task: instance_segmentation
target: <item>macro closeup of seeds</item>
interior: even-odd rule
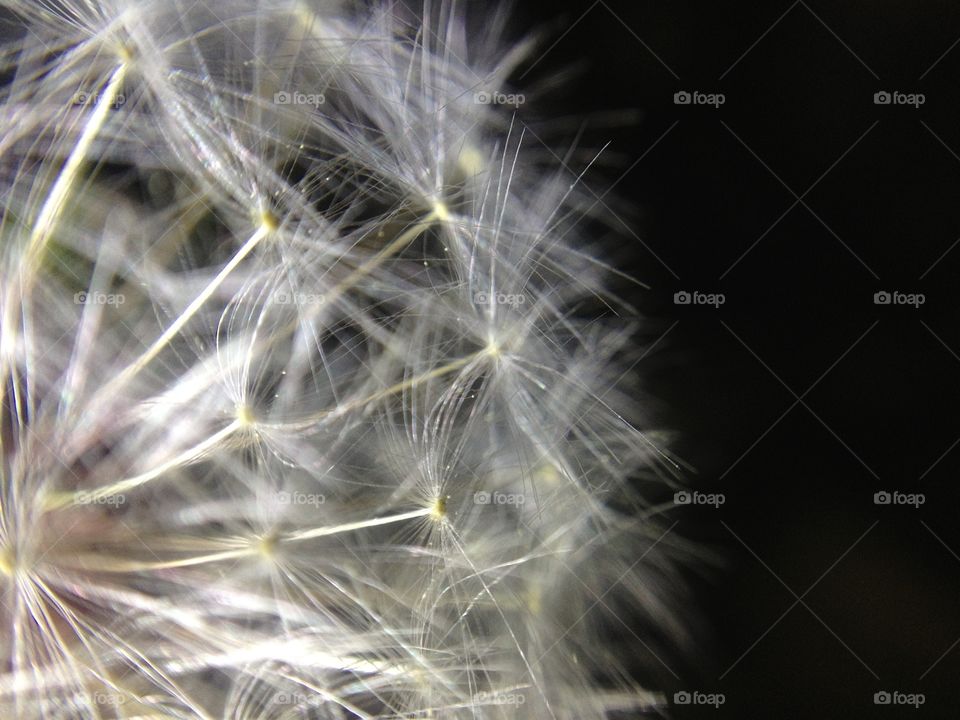
[[[602,242],[625,230],[582,185],[601,149],[574,144],[547,152],[516,114],[527,97],[514,72],[545,40],[509,33],[510,8],[468,12],[464,2],[393,3],[309,0],[4,0],[0,163],[0,717],[30,720],[452,718],[604,719],[660,713],[666,697],[632,647],[672,651],[689,643],[681,568],[697,557],[662,514],[682,473],[652,415],[634,367],[647,350],[642,317],[616,290],[625,280]]]

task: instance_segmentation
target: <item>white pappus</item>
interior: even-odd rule
[[[0,179],[0,716],[15,718],[163,718],[217,720],[320,718],[604,718],[620,712],[662,711],[663,694],[642,687],[628,644],[687,643],[678,615],[684,590],[675,566],[689,554],[641,488],[646,480],[669,486],[675,465],[648,430],[643,397],[632,377],[639,317],[607,288],[610,270],[585,243],[593,204],[568,171],[536,154],[513,110],[478,100],[478,93],[512,93],[507,80],[532,44],[504,47],[505,10],[480,27],[467,26],[465,3],[427,3],[415,13],[401,4],[311,0],[2,0],[20,32],[4,39]],[[640,638],[644,624],[657,627],[659,636]]]

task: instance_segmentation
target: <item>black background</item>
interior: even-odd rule
[[[582,147],[612,143],[585,182],[624,223],[620,266],[651,286],[632,299],[655,321],[655,350],[637,367],[662,404],[658,419],[680,433],[673,448],[697,470],[687,481],[702,492],[723,492],[727,501],[719,508],[680,508],[674,531],[722,552],[725,564],[696,585],[695,607],[707,624],[688,658],[661,657],[670,700],[678,690],[724,693],[722,707],[678,706],[669,711],[676,718],[770,718],[957,717],[960,713],[960,532],[957,520],[960,455],[960,338],[955,277],[960,266],[960,127],[956,98],[960,68],[960,6],[947,2],[775,2],[759,3],[571,2],[518,6],[519,28],[547,30],[542,45],[514,79],[524,88],[555,81],[552,92],[529,94],[519,117],[587,117]],[[873,694],[882,691],[925,694],[921,709],[874,705]],[[725,294],[722,307],[675,305],[672,296],[680,290]],[[883,490],[925,494],[923,506],[877,506],[873,494]],[[720,108],[674,104],[674,93],[684,90],[726,95]],[[874,93],[881,91],[924,94],[920,108],[874,104]],[[924,294],[921,308],[874,304],[877,291]],[[558,119],[548,143],[562,147],[579,127]]]

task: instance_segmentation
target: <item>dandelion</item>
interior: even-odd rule
[[[628,617],[646,617],[660,635],[683,643],[676,564],[685,555],[639,481],[670,483],[674,465],[648,434],[640,397],[628,383],[638,320],[606,287],[608,268],[583,247],[581,220],[590,212],[576,184],[533,158],[518,120],[474,99],[477,92],[502,88],[530,45],[499,46],[504,14],[474,33],[457,3],[429,4],[419,18],[392,6],[298,0],[9,2],[24,31],[5,45],[3,106],[11,122],[0,138],[0,611],[0,708],[6,718],[598,718],[661,707],[662,695],[643,688],[629,656],[603,639]]]

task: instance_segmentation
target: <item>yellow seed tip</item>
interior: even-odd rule
[[[243,427],[250,427],[255,424],[256,420],[253,410],[249,405],[245,404],[237,405],[236,412],[236,417],[237,419]]]
[[[434,202],[433,209],[433,216],[438,220],[445,222],[449,220],[451,216],[448,207],[440,200]]]
[[[528,610],[534,614],[540,614],[543,606],[542,590],[540,586],[535,585],[529,588],[526,596]]]
[[[14,555],[9,548],[5,547],[0,548],[0,574],[12,577],[16,570],[16,563]]]
[[[270,210],[261,210],[259,218],[261,227],[268,232],[274,232],[278,229],[280,222],[279,218]]]
[[[261,558],[271,560],[274,558],[277,546],[277,538],[272,535],[266,535],[256,539],[254,547],[255,547],[257,553]]]
[[[436,497],[433,502],[430,509],[430,514],[433,519],[439,521],[446,517],[447,511],[447,497]]]
[[[460,152],[458,158],[458,163],[463,173],[468,176],[474,176],[482,172],[485,168],[485,158],[477,149],[471,146],[466,146]]]

